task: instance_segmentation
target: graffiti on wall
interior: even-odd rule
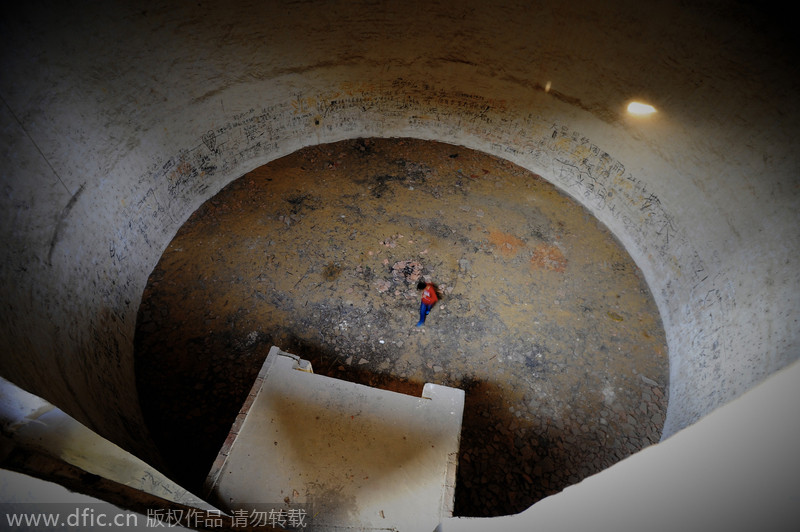
[[[132,238],[153,251],[153,264],[177,227],[199,204],[245,168],[265,163],[293,147],[357,136],[415,136],[471,145],[540,173],[580,201],[600,219],[623,231],[640,256],[669,271],[659,290],[671,317],[682,322],[717,322],[724,317],[724,307],[734,305],[732,290],[725,290],[711,274],[717,265],[705,262],[662,195],[633,173],[599,144],[565,124],[553,123],[524,110],[520,111],[506,101],[433,86],[426,82],[397,79],[382,83],[347,83],[325,94],[297,92],[280,102],[250,107],[228,115],[215,126],[199,130],[189,147],[154,164],[136,180],[136,200],[127,209],[128,227],[120,230],[111,245],[114,261],[124,261],[133,248],[126,244]],[[697,327],[690,349],[717,357],[722,347],[717,332],[723,325]],[[673,297],[676,292],[691,294],[693,305],[680,306],[686,297]]]

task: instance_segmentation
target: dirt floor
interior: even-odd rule
[[[145,417],[175,477],[196,494],[272,344],[311,361],[316,373],[417,395],[426,381],[460,388],[466,392],[455,515],[485,516],[515,513],[659,440],[667,406],[668,368],[665,337],[654,301],[637,267],[613,237],[587,211],[539,177],[504,160],[456,146],[408,139],[369,139],[311,147],[275,161],[236,180],[196,211],[174,238],[149,279],[139,313],[135,342],[138,385]],[[421,277],[436,284],[441,297],[422,327],[418,327],[420,293],[415,284]]]

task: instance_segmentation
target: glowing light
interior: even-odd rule
[[[653,106],[639,102],[632,102],[628,105],[627,109],[629,113],[637,115],[647,115],[652,114],[656,112],[656,110]]]

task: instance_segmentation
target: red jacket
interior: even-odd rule
[[[422,302],[428,305],[431,305],[438,301],[438,297],[434,288],[433,284],[429,283],[425,287],[422,294]]]

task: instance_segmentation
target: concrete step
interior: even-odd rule
[[[452,515],[459,443],[464,401],[463,390],[427,383],[420,398],[313,374],[311,363],[273,347],[207,479],[204,491],[207,499],[233,514],[244,515],[254,509],[302,521],[306,530],[371,529],[407,531],[434,530],[441,520]]]

